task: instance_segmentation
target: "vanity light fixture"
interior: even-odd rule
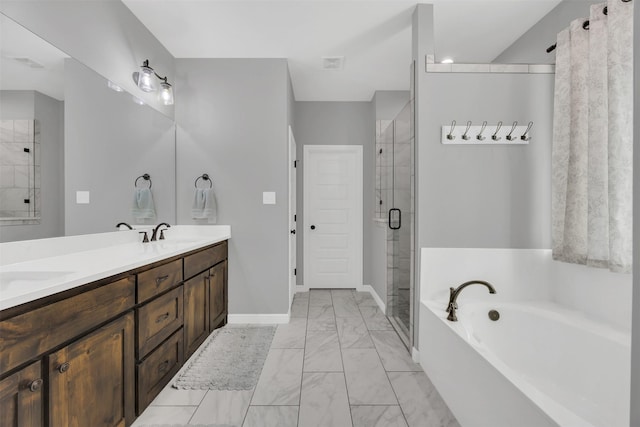
[[[153,68],[149,64],[149,60],[145,60],[139,70],[133,73],[133,78],[139,89],[145,92],[153,92],[157,90],[159,100],[165,105],[174,105],[174,100],[173,93],[171,84],[168,83],[166,76],[162,77],[155,72]],[[158,89],[156,79],[160,81]]]

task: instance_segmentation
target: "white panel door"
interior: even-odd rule
[[[291,307],[296,286],[296,236],[296,157],[296,143],[290,125],[289,127],[289,201],[288,211],[289,217],[289,290],[289,307]]]
[[[308,288],[360,288],[362,284],[363,263],[362,259],[363,247],[363,217],[362,146],[322,146],[304,146],[304,285]]]

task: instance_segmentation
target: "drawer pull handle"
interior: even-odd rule
[[[169,275],[165,275],[156,278],[156,284],[158,285],[169,278]]]
[[[61,373],[67,372],[70,367],[70,363],[69,362],[65,362],[58,367],[58,371]]]
[[[32,392],[34,392],[39,391],[43,384],[43,379],[41,378],[40,378],[33,380],[29,385],[29,390]]]
[[[161,373],[166,371],[169,365],[169,360],[165,360],[165,361],[161,363],[158,367],[158,372],[160,372]]]
[[[168,312],[166,313],[161,315],[156,319],[156,323],[160,323],[167,319],[168,318],[170,314]]]

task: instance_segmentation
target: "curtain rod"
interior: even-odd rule
[[[557,45],[557,43],[552,44],[554,45],[549,46],[546,50],[547,53],[550,53],[556,49]],[[585,30],[589,30],[589,21],[588,19],[583,22],[582,27]],[[608,8],[606,5],[603,9],[603,13],[604,15],[608,15]],[[620,0],[623,2],[629,2],[633,0],[631,0]]]

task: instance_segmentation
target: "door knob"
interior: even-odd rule
[[[290,230],[290,233],[294,235],[296,234],[296,230],[295,229],[291,229],[293,230]]]
[[[312,225],[310,226],[311,230],[315,230],[316,226],[314,225]]]

